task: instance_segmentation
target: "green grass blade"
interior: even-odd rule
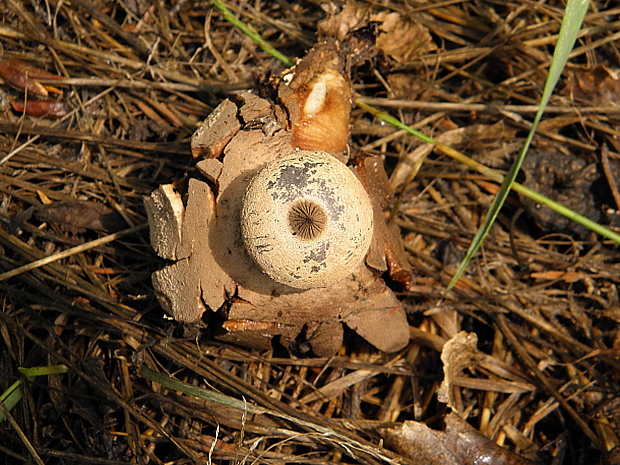
[[[373,457],[378,458],[383,462],[393,463],[393,461],[388,459],[376,445],[370,445],[356,441],[352,438],[326,426],[278,411],[261,407],[257,405],[225,395],[209,389],[200,388],[170,377],[162,373],[152,370],[143,365],[138,371],[139,375],[153,382],[163,385],[170,389],[205,400],[222,404],[242,411],[246,411],[258,414],[265,414],[286,420],[308,429],[314,430],[316,433],[336,439],[346,449],[352,449],[362,451]]]
[[[498,171],[481,164],[452,148],[443,144],[438,143],[433,139],[411,128],[394,117],[388,114],[366,104],[358,100],[356,102],[359,107],[367,111],[377,118],[405,131],[414,136],[427,143],[435,145],[436,150],[440,151],[455,160],[501,184],[503,183],[505,178],[503,174]],[[617,243],[620,244],[620,235],[609,229],[538,193],[516,182],[512,182],[511,189],[539,204],[546,206],[555,212],[564,216],[584,226],[600,235]]]
[[[265,413],[266,410],[257,406],[212,390],[198,387],[176,379],[164,374],[151,369],[143,365],[139,370],[139,375],[149,380],[167,387],[172,390],[181,392],[194,397],[228,406],[240,410],[260,414]]]
[[[447,287],[446,292],[450,291],[464,272],[469,263],[477,252],[496,219],[515,181],[529,147],[546,106],[561,75],[571,50],[572,50],[589,5],[589,0],[568,0],[557,43],[537,113],[523,147],[504,179],[500,189],[484,220],[483,224],[475,236],[469,248],[465,257],[451,281]]]
[[[9,413],[13,409],[22,398],[22,394],[21,381],[16,381],[4,392],[0,396],[0,402],[3,403]],[[6,417],[2,411],[0,411],[0,422],[4,421]]]
[[[43,376],[53,374],[57,374],[66,373],[68,369],[65,365],[52,365],[50,366],[45,366],[28,368],[18,367],[19,371],[30,380],[37,376]],[[22,392],[21,381],[16,381],[4,392],[0,396],[0,400],[9,412],[15,407],[22,397]],[[0,423],[7,418],[0,410]]]
[[[399,129],[402,129],[413,135],[424,142],[431,144],[436,145],[435,140],[430,137],[423,134],[406,125],[396,118],[388,114],[374,108],[364,103],[361,100],[357,99],[355,101],[356,105],[363,109],[374,116],[378,118]]]
[[[560,214],[606,238],[620,245],[620,234],[617,233],[607,228],[540,194],[516,182],[511,185],[511,189],[541,205],[543,205]],[[493,169],[487,167],[469,158],[452,148],[441,144],[436,144],[436,149],[449,156],[459,162],[502,184],[505,178],[501,173]]]
[[[219,10],[223,13],[225,19],[254,41],[265,51],[288,66],[292,66],[295,62],[280,52],[264,40],[254,29],[251,25],[245,23],[236,17],[226,6],[222,0],[211,0],[211,3]]]
[[[359,100],[355,100],[357,105],[377,118],[382,120],[395,127],[406,131],[424,142],[434,145],[436,149],[457,161],[502,184],[506,184],[506,178],[498,171],[481,164],[475,161],[456,150],[448,146],[438,143],[433,139],[411,128],[394,117],[388,114],[366,104]],[[560,214],[606,238],[620,244],[620,235],[602,225],[601,225],[546,197],[514,181],[511,184],[511,189],[539,204],[543,205]]]
[[[23,367],[18,367],[18,369],[22,375],[26,376],[30,380],[38,376],[45,376],[55,374],[65,374],[68,370],[67,366],[63,365],[51,365],[49,366],[43,366],[27,368]]]

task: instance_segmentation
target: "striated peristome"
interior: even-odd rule
[[[261,270],[277,282],[299,289],[328,287],[350,275],[361,262],[368,251],[373,231],[373,215],[372,206],[364,187],[353,172],[344,164],[326,152],[298,151],[278,158],[264,166],[251,181],[243,201],[241,216],[241,231],[246,249]]]

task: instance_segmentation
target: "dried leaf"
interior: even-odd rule
[[[347,0],[341,10],[337,10],[337,6],[333,3],[330,5],[333,11],[328,11],[327,17],[323,20],[319,21],[318,26],[319,34],[324,37],[332,37],[337,39],[343,41],[350,31],[365,25],[367,21],[366,18],[369,11],[369,5],[350,0]],[[323,8],[328,8],[327,4],[323,4]]]
[[[448,404],[454,411],[458,411],[454,395],[454,387],[457,386],[481,390],[496,392],[513,393],[530,392],[535,390],[535,386],[526,382],[527,378],[501,360],[478,351],[476,347],[478,339],[476,334],[460,331],[445,343],[441,354],[441,358],[444,365],[444,379],[438,391],[439,400]],[[497,376],[497,378],[486,379],[463,376],[462,371],[469,367],[479,367]]]
[[[478,339],[476,333],[468,333],[461,331],[454,336],[444,345],[441,356],[442,361],[444,365],[444,379],[438,392],[438,397],[441,402],[445,402],[454,410],[456,410],[456,404],[454,400],[453,385],[454,379],[458,377],[463,369],[472,365],[476,365],[482,361],[484,355],[479,352],[476,347]]]
[[[124,221],[120,215],[104,205],[96,202],[80,201],[74,201],[70,202],[58,202],[42,206],[36,211],[35,215],[40,221],[44,221],[57,223],[64,229],[74,232],[78,232],[88,229],[99,231],[112,232],[116,232],[121,230],[126,226]]]
[[[476,464],[495,465],[530,465],[534,463],[498,446],[455,414],[451,412],[446,418],[446,428],[442,431],[432,429],[422,423],[408,421],[398,427],[380,430],[386,441],[400,453],[417,463],[431,465],[472,465]]]
[[[52,99],[46,99],[42,100],[29,100],[25,101],[19,100],[10,101],[12,107],[16,112],[23,113],[29,116],[37,117],[58,118],[66,116],[67,112],[66,106],[64,101]]]
[[[16,59],[9,59],[0,63],[0,76],[4,79],[6,83],[19,90],[24,90],[29,94],[47,97],[50,92],[62,94],[62,91],[50,86],[45,86],[39,83],[37,79],[57,80],[60,81],[64,79],[64,77],[50,73],[27,62]]]
[[[600,465],[620,465],[620,446],[615,446],[612,450],[608,452],[602,460]]]
[[[620,104],[620,81],[617,73],[602,65],[589,69],[577,69],[570,74],[567,86],[563,92],[568,94],[573,98],[577,100],[581,100],[592,106],[601,105],[616,105]]]
[[[437,48],[427,28],[414,21],[403,17],[398,13],[393,13],[383,12],[371,17],[371,20],[382,22],[380,29],[381,32],[378,37],[376,43],[377,48],[383,51],[399,63],[405,63],[413,60],[413,59]]]

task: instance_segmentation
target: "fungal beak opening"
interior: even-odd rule
[[[328,218],[327,214],[322,206],[312,200],[302,199],[294,203],[290,208],[288,214],[288,220],[289,226],[293,235],[304,241],[312,241],[317,239],[324,233],[327,228]]]

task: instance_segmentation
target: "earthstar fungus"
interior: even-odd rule
[[[234,101],[226,99],[211,114],[192,137],[192,150],[198,174],[188,180],[185,196],[171,185],[162,185],[145,200],[153,247],[158,255],[171,262],[152,274],[154,289],[162,307],[178,321],[191,324],[202,319],[208,323],[218,339],[264,350],[276,344],[303,351],[305,346],[318,356],[332,356],[342,345],[345,325],[383,352],[400,351],[409,341],[409,326],[401,304],[379,275],[389,273],[392,279],[410,274],[398,230],[386,225],[384,198],[368,193],[383,171],[380,161],[372,163],[373,157],[361,157],[354,168],[347,166],[348,156],[344,154],[348,137],[348,123],[352,92],[338,41],[328,39],[316,45],[278,84],[278,102],[272,102],[248,92],[241,92]]]

